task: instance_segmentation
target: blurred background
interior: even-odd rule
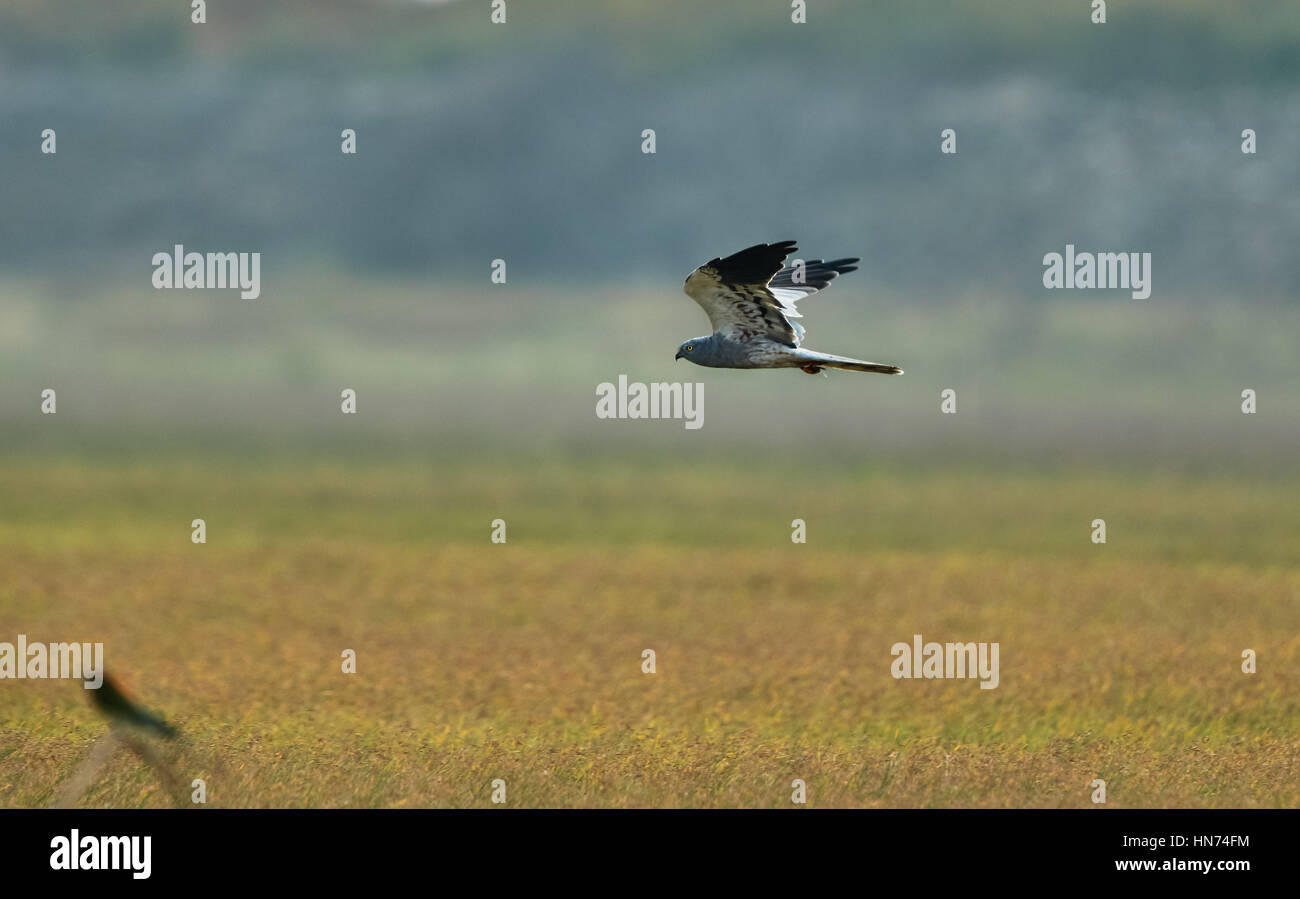
[[[13,1],[0,12],[0,381],[0,431],[8,448],[235,446],[241,450],[403,447],[416,453],[471,446],[588,454],[648,450],[696,455],[742,446],[815,464],[823,457],[1062,458],[1086,462],[1291,464],[1300,421],[1294,371],[1300,220],[1300,7],[1269,2],[1133,2],[1112,7],[1107,25],[1091,25],[1086,6],[1029,2],[815,3],[797,26],[786,2],[509,2],[507,25],[492,25],[486,2],[211,2],[206,25],[191,25],[187,5],[160,0],[117,3]],[[706,331],[704,316],[679,288],[694,266],[757,242],[798,238],[804,258],[861,255],[861,269],[804,305],[809,346],[904,366],[903,379],[708,371],[672,361],[678,342]],[[707,383],[704,430],[662,422],[596,421],[593,388],[623,372],[633,380],[698,380]],[[179,243],[198,251],[261,251],[263,295],[151,289],[151,255]],[[1070,243],[1082,250],[1152,252],[1153,293],[1140,302],[1123,291],[1045,291],[1041,257]],[[33,414],[42,387],[59,389],[58,422]],[[342,387],[359,391],[359,417],[338,414]],[[959,414],[939,415],[939,390],[957,390]],[[58,132],[57,156],[37,152],[43,128]],[[489,284],[492,259],[508,261],[508,284]],[[341,129],[357,130],[358,155],[340,153]],[[1240,392],[1257,390],[1260,414],[1241,414]],[[956,129],[958,154],[939,153],[942,129]],[[656,129],[658,154],[640,153],[642,129]],[[1241,153],[1242,129],[1257,131],[1259,154]]]
[[[0,17],[0,639],[104,641],[109,669],[192,740],[186,776],[223,757],[236,779],[211,774],[214,805],[484,805],[490,776],[509,779],[514,803],[526,805],[786,805],[794,770],[820,805],[1090,805],[1091,778],[1104,775],[1121,806],[1296,805],[1300,715],[1300,480],[1296,337],[1300,332],[1300,5],[1259,0],[1110,3],[1108,24],[1092,25],[1087,1],[809,2],[807,25],[792,25],[786,0],[507,0],[507,24],[492,25],[490,3],[211,0],[202,26],[180,0],[6,0]],[[697,265],[755,243],[797,238],[803,258],[861,256],[860,268],[803,304],[809,347],[904,367],[904,377],[711,370],[672,360],[680,342],[708,329],[681,282]],[[45,806],[104,728],[77,684],[26,681],[0,701],[0,806]],[[888,647],[913,636],[1002,642],[1002,686],[894,681]],[[261,293],[152,289],[152,255],[178,244],[197,252],[261,252]],[[1151,253],[1153,292],[1044,290],[1042,257],[1065,249]],[[703,382],[705,422],[597,420],[596,385],[628,380]],[[169,803],[147,771],[120,757],[84,801],[114,807]],[[1243,647],[1259,651],[1259,676],[1238,672]],[[343,647],[358,650],[358,676],[338,672]],[[640,673],[644,648],[660,652],[660,674]],[[807,520],[808,545],[790,543],[792,519]],[[43,389],[57,389],[57,415],[39,413]],[[509,523],[508,545],[488,541],[496,518]],[[343,389],[357,390],[357,415],[340,414]],[[957,415],[940,414],[943,389],[957,391]],[[340,153],[342,130],[356,130],[358,154]],[[39,152],[45,128],[57,131],[57,155]],[[489,282],[495,258],[507,260],[507,284]],[[1258,154],[1241,153],[1243,129],[1257,132]],[[194,518],[206,519],[207,544],[190,542]],[[656,130],[657,154],[641,153],[643,129]],[[959,152],[939,152],[950,127]]]

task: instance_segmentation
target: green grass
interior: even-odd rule
[[[72,457],[9,457],[0,476],[6,512],[0,523],[0,541],[11,547],[144,551],[187,538],[193,518],[205,518],[215,545],[245,548],[319,540],[432,547],[483,542],[493,519],[507,518],[512,545],[563,546],[773,547],[788,544],[792,519],[806,520],[812,547],[824,550],[991,554],[1014,560],[1029,555],[1289,568],[1300,553],[1300,481],[1291,476],[1111,469],[885,463],[812,467],[787,474],[788,490],[765,488],[782,482],[778,460],[755,457],[749,469],[707,455],[684,466],[649,454],[617,461],[552,454],[520,458],[499,452],[469,453],[461,460],[390,455],[376,462],[318,456],[233,458],[208,454],[177,461],[158,454],[90,466]],[[1104,518],[1111,539],[1104,548],[1090,543],[1091,521]]]
[[[175,764],[188,777],[206,776],[213,804],[239,806],[487,806],[493,778],[507,780],[510,806],[789,806],[790,781],[803,777],[813,806],[1088,806],[1093,777],[1107,779],[1111,806],[1294,806],[1299,800],[1298,484],[1283,477],[937,465],[821,466],[797,477],[789,491],[754,490],[748,470],[713,456],[692,465],[651,457],[594,463],[565,455],[357,462],[309,454],[295,460],[189,455],[128,462],[10,456],[0,471],[1,638],[103,640],[109,665],[189,736]],[[0,683],[0,806],[44,806],[104,728],[75,683]],[[894,681],[889,647],[916,632],[935,640],[999,641],[1001,687],[981,692],[973,681]],[[129,755],[119,755],[83,801],[84,805],[166,806],[165,792]],[[1108,519],[1109,544],[1096,547],[1087,536],[1094,516]],[[189,521],[207,519],[209,544],[190,544]],[[807,519],[809,544],[790,544],[790,520]],[[491,545],[489,522],[505,518],[510,542]],[[339,673],[342,649],[358,651],[357,675]],[[1257,650],[1259,673],[1241,674],[1240,652]],[[656,650],[658,673],[641,674],[641,652]]]
[[[903,364],[904,378],[830,378],[688,369],[670,357],[699,314],[675,288],[458,290],[322,275],[293,277],[293,291],[258,305],[166,296],[133,285],[0,284],[0,640],[103,640],[110,668],[188,735],[176,768],[207,779],[215,806],[487,806],[492,779],[507,780],[510,806],[788,806],[792,779],[806,780],[812,806],[1089,806],[1093,778],[1107,780],[1111,806],[1294,806],[1299,802],[1300,478],[1293,456],[1300,403],[1292,389],[1293,304],[1079,301],[1016,305],[987,298],[934,307],[861,289],[818,310],[823,345]],[[106,727],[71,682],[0,682],[0,806],[46,806]],[[705,384],[705,426],[594,419],[595,385],[623,373],[642,381],[690,379]],[[889,647],[917,633],[935,641],[999,641],[1002,685],[982,692],[973,681],[894,681]],[[148,770],[121,754],[81,801],[88,806],[163,806],[171,801]],[[939,414],[939,389],[958,389],[959,414]],[[358,415],[339,414],[340,388],[358,389]],[[1259,414],[1240,414],[1240,389],[1259,390]],[[58,389],[57,415],[38,413],[43,388]],[[340,673],[340,652],[357,650],[358,674]],[[206,519],[208,544],[190,543],[192,519]],[[808,544],[790,543],[792,519],[807,521]],[[1090,542],[1092,519],[1106,519],[1109,543]],[[495,518],[507,521],[508,543],[488,542]],[[1245,648],[1258,652],[1258,674],[1240,673]],[[640,672],[644,649],[658,652],[657,674]]]

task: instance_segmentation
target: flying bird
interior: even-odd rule
[[[110,729],[93,745],[89,754],[75,772],[62,783],[53,801],[53,808],[74,808],[121,744],[125,745],[155,770],[178,806],[188,806],[186,788],[162,753],[158,752],[146,737],[160,736],[186,743],[178,730],[156,715],[128,698],[114,679],[104,673],[100,687],[87,690],[96,708],[109,719]]]
[[[813,375],[827,368],[902,375],[901,368],[806,349],[800,345],[805,331],[794,319],[800,318],[796,302],[828,286],[838,275],[856,270],[857,257],[828,261],[814,260],[786,267],[785,258],[798,251],[794,240],[772,244],[758,244],[724,258],[716,258],[695,270],[685,281],[684,290],[707,314],[715,333],[682,342],[675,357],[708,367],[748,369],[761,368],[796,368]]]

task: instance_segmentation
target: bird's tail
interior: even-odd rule
[[[816,368],[831,368],[849,371],[868,372],[887,374],[903,374],[903,370],[897,366],[863,361],[852,358],[806,350],[802,352],[806,361],[802,367],[807,371],[809,367]]]

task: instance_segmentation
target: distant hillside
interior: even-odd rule
[[[1295,76],[1300,38],[1300,6],[1268,0],[1178,0],[1130,0],[1110,3],[1104,44],[1091,24],[1089,0],[1051,3],[1021,0],[809,0],[807,22],[797,37],[789,29],[791,4],[783,0],[507,0],[508,29],[490,24],[490,0],[210,0],[206,26],[192,27],[188,0],[124,0],[110,4],[94,0],[9,0],[0,11],[0,52],[11,61],[69,61],[140,66],[198,56],[294,67],[305,59],[350,61],[399,68],[483,53],[487,41],[502,49],[536,45],[604,47],[629,66],[703,69],[798,40],[827,53],[855,54],[879,61],[931,52],[931,64],[976,64],[1013,54],[1030,63],[1075,71],[1085,77],[1111,76],[1120,68],[1136,74],[1196,77],[1207,72],[1257,79]]]
[[[1300,181],[1300,6],[1266,3],[1111,3],[1108,25],[1088,24],[1086,3],[1020,2],[811,3],[807,26],[792,25],[784,2],[509,2],[506,27],[488,23],[489,3],[211,2],[206,26],[189,25],[188,2],[152,0],[115,4],[16,0],[0,12],[0,168],[6,176],[0,267],[28,273],[135,274],[154,251],[175,245],[264,251],[270,273],[317,259],[365,272],[399,272],[475,283],[493,258],[507,258],[514,277],[559,284],[678,274],[708,255],[760,240],[799,238],[810,252],[863,256],[867,278],[925,300],[971,289],[1042,298],[1041,256],[1073,243],[1085,249],[1152,252],[1156,292],[1279,300],[1300,280],[1294,188]],[[1240,132],[1249,126],[1260,135],[1258,156],[1240,153]],[[60,135],[57,157],[36,152],[45,127]],[[338,152],[342,128],[358,131],[358,155]],[[957,156],[937,152],[945,127],[958,132]],[[657,154],[641,154],[641,133],[656,130]]]

